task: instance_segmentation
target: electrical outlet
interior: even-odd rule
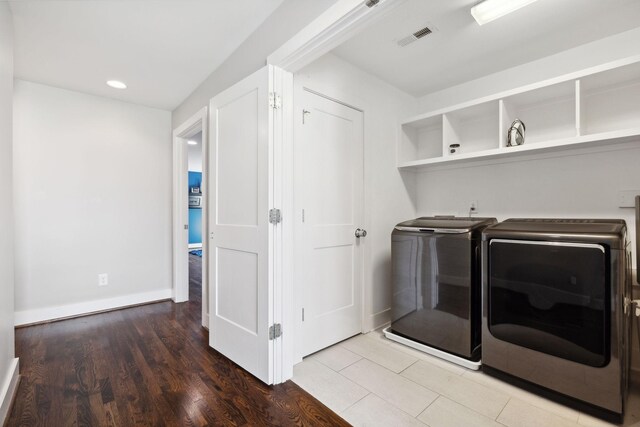
[[[472,200],[469,205],[469,214],[477,214],[478,212],[478,201],[476,200]]]
[[[98,274],[98,286],[107,286],[108,284],[108,274],[104,273],[102,274]]]
[[[640,195],[640,190],[622,190],[618,192],[618,207],[625,208],[635,208],[635,199],[636,195]]]

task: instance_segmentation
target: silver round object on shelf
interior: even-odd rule
[[[515,119],[511,125],[507,133],[507,147],[515,146],[524,144],[525,134],[525,124],[519,119]]]

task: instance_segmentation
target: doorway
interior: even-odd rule
[[[364,228],[364,169],[363,112],[304,87],[297,90],[300,119],[296,140],[296,197],[300,220],[297,227],[297,278],[296,299],[299,305],[301,325],[296,343],[298,356],[303,357],[362,332],[363,248],[366,232]]]
[[[203,159],[202,138],[202,130],[187,140],[188,163],[188,228],[189,270],[189,301],[201,301],[202,295],[202,273],[203,237],[202,232],[204,219],[202,215],[203,202],[204,196],[202,190]]]
[[[173,300],[177,303],[189,301],[202,301],[202,326],[208,327],[207,241],[208,229],[206,220],[207,202],[205,195],[207,146],[207,109],[204,108],[174,131],[173,220]]]

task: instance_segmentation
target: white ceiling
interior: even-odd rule
[[[173,110],[263,22],[284,0],[68,0],[11,0],[10,5],[14,17],[15,37],[15,74],[17,78],[96,95],[109,97],[166,110]],[[125,90],[112,89],[104,84],[108,79],[123,80],[129,87]]]
[[[640,0],[540,0],[520,10],[480,27],[471,16],[470,9],[477,0],[409,0],[379,21],[336,49],[334,53],[342,58],[414,96],[420,96],[537,59],[601,38],[640,26]],[[398,46],[396,41],[426,26],[434,29],[433,33],[403,48]]]

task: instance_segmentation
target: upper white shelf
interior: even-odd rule
[[[398,167],[404,169],[424,168],[436,164],[512,156],[525,153],[561,150],[578,146],[589,146],[629,141],[640,137],[640,55],[541,82],[413,117],[401,122],[397,148]],[[515,147],[506,147],[507,130],[516,118],[522,120],[526,125],[525,144]],[[460,144],[455,153],[450,152],[450,144]]]

